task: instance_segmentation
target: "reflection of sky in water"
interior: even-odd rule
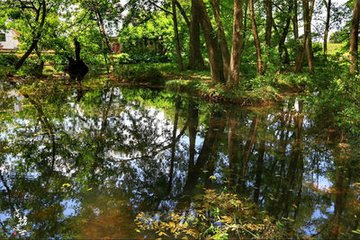
[[[316,181],[318,189],[321,190],[325,190],[329,189],[332,185],[332,182],[327,178],[323,176],[319,176],[318,179],[317,183]]]
[[[3,222],[11,218],[11,215],[8,213],[0,213],[0,220]]]
[[[76,215],[77,214],[77,210],[79,209],[81,204],[80,203],[78,200],[68,199],[70,200],[64,200],[60,203],[64,208],[64,209],[63,213],[65,218],[68,218]]]
[[[321,209],[321,206],[317,205],[313,213],[312,214],[310,222],[306,226],[302,228],[304,232],[307,236],[315,235],[322,229],[319,229],[319,226],[314,222],[323,220],[328,219],[328,215],[334,212],[334,204],[332,203],[330,207],[329,207],[325,210],[325,214]]]

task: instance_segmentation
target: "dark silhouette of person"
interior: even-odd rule
[[[76,80],[80,83],[84,78],[87,73],[88,73],[89,69],[85,63],[81,60],[80,55],[81,48],[80,44],[76,38],[74,38],[75,52],[75,60],[73,57],[69,56],[67,57],[68,61],[68,65],[65,67],[64,72],[69,74],[70,78],[70,80],[74,81]]]

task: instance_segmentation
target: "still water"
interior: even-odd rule
[[[316,110],[303,99],[291,97],[279,105],[263,108],[246,108],[206,103],[185,95],[152,90],[124,88],[108,83],[95,87],[60,86],[40,83],[27,89],[17,90],[8,86],[0,86],[0,238],[62,239],[85,238],[125,239],[151,237],[137,230],[134,220],[139,213],[164,213],[178,208],[186,195],[190,199],[208,189],[230,192],[254,204],[285,228],[293,237],[338,238],[357,238],[355,231],[359,228],[360,206],[359,202],[360,160],[345,133],[334,127],[332,118]]]

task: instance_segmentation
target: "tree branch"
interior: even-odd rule
[[[172,14],[174,13],[160,6],[153,1],[152,0],[148,0],[148,2],[157,8],[165,12],[166,13],[173,15]]]
[[[184,19],[189,29],[191,28],[191,23],[187,15],[186,16],[186,12],[179,2],[176,0],[175,3],[180,12]]]

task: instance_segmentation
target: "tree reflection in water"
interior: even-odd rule
[[[107,84],[104,88],[82,91],[51,86],[28,93],[5,89],[1,91],[0,140],[0,180],[1,198],[0,207],[1,237],[27,236],[34,239],[55,237],[70,238],[129,238],[142,237],[135,230],[134,218],[140,212],[160,212],[164,214],[189,208],[196,195],[201,196],[204,188],[236,194],[241,198],[250,200],[281,223],[282,229],[290,236],[316,236],[322,238],[350,238],[356,236],[351,232],[359,228],[357,220],[359,213],[359,192],[356,184],[359,180],[359,169],[358,156],[354,150],[359,143],[340,129],[328,131],[321,124],[322,118],[306,107],[306,102],[296,99],[290,99],[283,104],[272,108],[246,109],[199,102],[187,96],[139,89],[123,89]]]

